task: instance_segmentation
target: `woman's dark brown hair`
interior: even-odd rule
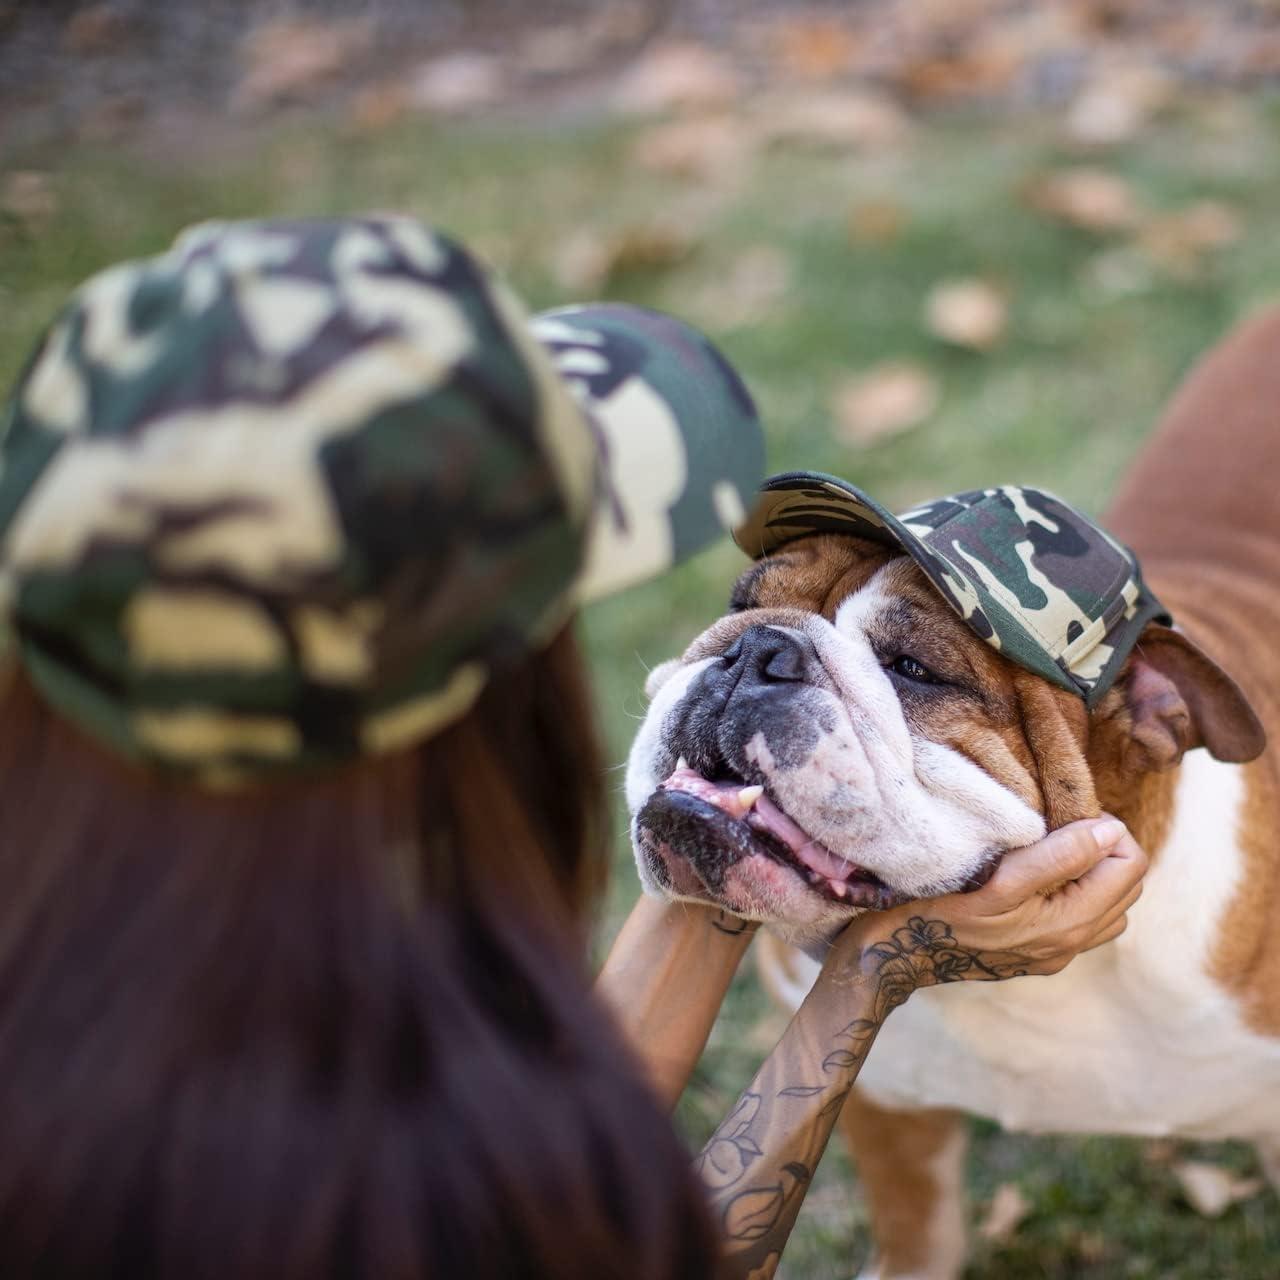
[[[0,698],[0,1276],[19,1279],[275,1280],[562,1277],[705,1277],[715,1270],[715,1248],[678,1144],[585,986],[579,930],[603,869],[601,771],[579,656],[568,632],[517,671],[494,680],[465,720],[415,751],[309,781],[226,795],[207,795],[115,763],[45,708],[19,673]]]

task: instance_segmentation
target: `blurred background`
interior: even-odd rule
[[[162,250],[184,224],[211,217],[401,209],[456,232],[505,273],[535,307],[604,296],[663,307],[705,328],[741,369],[767,420],[771,469],[819,468],[845,475],[896,507],[963,488],[1020,480],[1050,488],[1097,514],[1188,363],[1247,309],[1280,293],[1280,3],[1268,0],[864,0],[824,5],[774,0],[133,0],[0,0],[0,385],[7,386],[66,291],[91,271],[123,257]],[[973,1280],[1083,1277],[1272,1280],[1280,1273],[1280,1210],[1244,1146],[1013,1137],[978,1123],[971,1172],[978,1238]],[[667,580],[597,608],[584,619],[612,759],[621,762],[641,711],[643,675],[720,613],[742,558],[722,546]],[[781,1030],[747,965],[678,1118],[693,1143],[703,1140]],[[865,1217],[847,1160],[834,1150],[808,1203],[782,1273],[790,1280],[848,1277],[867,1256]],[[605,940],[637,890],[621,820]]]

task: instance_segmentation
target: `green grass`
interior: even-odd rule
[[[629,161],[631,134],[606,127],[511,122],[444,131],[414,122],[362,141],[295,126],[234,148],[193,147],[189,156],[64,151],[7,157],[7,167],[49,170],[60,209],[40,231],[0,218],[0,383],[8,383],[66,290],[97,266],[164,246],[182,225],[206,217],[400,208],[457,231],[501,265],[535,306],[570,300],[549,267],[567,236],[587,226],[606,233],[658,219],[695,226],[691,254],[669,270],[634,271],[609,283],[609,294],[686,313],[710,329],[742,370],[765,412],[773,468],[810,467],[843,473],[893,504],[1008,479],[1043,484],[1096,512],[1189,361],[1251,305],[1280,292],[1280,150],[1273,107],[1255,102],[1226,112],[1188,110],[1104,162],[1131,181],[1145,204],[1167,210],[1204,196],[1227,200],[1242,216],[1246,235],[1185,280],[1145,263],[1138,251],[1048,222],[1018,198],[1028,178],[1063,162],[1048,121],[956,122],[921,129],[906,147],[887,156],[841,156],[794,147],[763,153],[738,187],[720,192],[638,171]],[[978,1249],[973,1280],[1049,1277],[1271,1280],[1280,1272],[1280,1206],[1265,1194],[1208,1223],[1183,1204],[1166,1161],[1139,1142],[1103,1139],[1025,1139],[977,1124],[970,1180],[979,1203],[1002,1181],[1017,1181],[1035,1207],[1011,1241]],[[643,706],[643,674],[716,616],[742,561],[730,547],[716,548],[666,579],[594,608],[584,620],[611,757],[620,762]],[[930,423],[878,447],[854,453],[832,434],[827,407],[833,384],[848,371],[889,357],[921,360],[942,380],[942,404]],[[747,972],[736,986],[677,1118],[694,1143],[704,1137],[767,1049],[778,1024]],[[789,1280],[850,1276],[868,1251],[866,1227],[843,1152],[831,1152],[812,1195],[784,1267]],[[991,276],[1011,291],[1010,337],[988,356],[944,349],[921,329],[921,302],[932,283],[951,274]],[[789,289],[754,323],[721,327],[704,299],[745,250],[764,243],[782,249],[791,264]],[[847,232],[851,208],[870,200],[894,202],[905,213],[901,236],[885,246],[855,245]],[[606,933],[635,893],[635,879],[621,838]],[[1247,1148],[1216,1147],[1209,1157],[1250,1169]],[[1123,280],[1107,285],[1098,260],[1105,253]]]

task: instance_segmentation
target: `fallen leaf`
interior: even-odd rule
[[[1064,119],[1063,130],[1068,140],[1082,146],[1106,146],[1132,141],[1172,99],[1174,86],[1168,74],[1151,65],[1134,65],[1109,68],[1099,73],[1081,92],[1072,103]]]
[[[982,1239],[996,1243],[1007,1241],[1013,1236],[1017,1228],[1032,1210],[1033,1205],[1015,1183],[1006,1182],[997,1186],[984,1218],[976,1230]]]
[[[58,212],[61,203],[47,173],[33,170],[16,170],[6,174],[0,189],[0,210],[13,219],[28,233],[39,233]]]
[[[1080,145],[1093,146],[1116,144],[1132,140],[1147,122],[1146,113],[1133,101],[1104,87],[1090,86],[1074,101],[1064,120],[1063,132],[1070,141]]]
[[[1144,223],[1138,235],[1138,244],[1151,261],[1177,277],[1192,278],[1198,274],[1210,254],[1237,242],[1244,231],[1238,216],[1230,206],[1218,201],[1204,200],[1195,203],[1180,211],[1153,216]]]
[[[889,74],[909,93],[919,98],[957,98],[991,97],[1007,90],[1031,60],[1039,33],[1034,23],[1053,19],[1041,12],[1055,6],[1032,6],[1031,23],[1016,13],[994,11],[1001,6],[989,0],[915,0],[901,9],[907,27],[898,62]]]
[[[777,63],[783,74],[805,79],[820,80],[833,78],[848,69],[859,46],[859,40],[852,31],[850,22],[828,17],[793,18],[781,23],[774,33]]]
[[[649,224],[626,227],[612,237],[609,243],[608,276],[612,277],[631,272],[649,272],[663,270],[679,264],[688,257],[694,246],[693,237],[685,228],[671,224],[655,222]]]
[[[918,38],[933,38],[934,42],[949,46],[960,46],[975,34],[974,28],[985,20],[989,21],[996,17],[996,11],[1005,7],[1000,0],[913,0],[906,7]]]
[[[668,43],[654,47],[633,64],[623,76],[611,99],[614,109],[625,114],[655,114],[676,110],[702,110],[727,106],[737,100],[742,88],[739,75],[729,60],[705,46],[694,43]]]
[[[308,99],[349,70],[353,62],[370,47],[372,31],[367,23],[358,19],[326,21],[289,18],[260,23],[250,29],[240,48],[245,70],[233,93],[232,104],[241,109],[257,110],[282,103]]]
[[[753,140],[737,119],[729,116],[709,116],[675,120],[654,126],[640,135],[632,148],[632,158],[639,167],[672,176],[718,182],[733,179],[741,173],[753,150]]]
[[[598,292],[613,279],[624,274],[662,271],[677,265],[686,259],[694,248],[694,238],[686,229],[672,224],[654,222],[623,227],[608,234],[585,228],[567,238],[554,253],[552,260],[552,275],[563,289],[581,294]]]
[[[1188,1202],[1195,1211],[1205,1217],[1216,1218],[1233,1204],[1250,1198],[1262,1190],[1264,1184],[1261,1178],[1242,1178],[1231,1171],[1210,1163],[1188,1160],[1173,1164],[1173,1171]]]
[[[843,442],[856,446],[866,446],[902,433],[920,424],[936,410],[940,397],[937,381],[927,369],[913,362],[897,361],[879,364],[861,375],[845,379],[836,387],[830,403],[837,423],[837,434]]]
[[[895,79],[912,99],[971,99],[977,97],[992,97],[1008,90],[1021,67],[1021,60],[1011,56],[1006,48],[993,44],[985,47],[979,46],[942,56],[928,56],[908,60],[900,69]]]
[[[586,70],[630,44],[643,41],[654,25],[654,15],[643,0],[610,0],[609,4],[588,9],[584,5],[580,18],[572,23],[538,26],[520,41],[514,60],[525,70],[534,75],[557,75]]]
[[[1096,1266],[1106,1260],[1110,1252],[1110,1248],[1106,1237],[1098,1232],[1082,1232],[1074,1239],[1074,1252],[1084,1262],[1092,1266]]]
[[[977,278],[943,281],[930,291],[925,302],[925,320],[928,330],[935,336],[954,345],[977,351],[987,351],[999,342],[1005,334],[1008,318],[1008,304],[1004,293],[988,282]]]
[[[501,99],[507,80],[500,60],[492,55],[475,51],[462,51],[423,62],[410,76],[408,87],[408,101],[416,109],[443,114],[457,114],[492,105]]]
[[[1193,203],[1176,216],[1183,231],[1192,242],[1206,249],[1215,249],[1227,247],[1239,241],[1243,234],[1243,224],[1237,212],[1229,205],[1224,202],[1206,199]]]
[[[889,98],[866,92],[832,90],[767,98],[757,105],[755,116],[757,133],[766,142],[786,142],[845,148],[882,148],[899,144],[910,130],[911,122],[906,113]]]
[[[406,115],[410,105],[408,91],[401,82],[387,82],[367,86],[359,90],[352,98],[348,112],[348,120],[352,130],[358,134],[377,134],[396,123]]]
[[[1142,210],[1132,186],[1124,179],[1103,169],[1081,166],[1049,173],[1033,181],[1025,190],[1026,202],[1036,211],[1063,223],[1098,234],[1116,233],[1131,230],[1142,221]]]
[[[848,232],[850,241],[855,244],[870,245],[887,245],[893,243],[899,236],[906,222],[906,213],[900,204],[886,200],[860,202],[851,210],[848,220]]]
[[[578,296],[588,296],[596,293],[606,281],[609,268],[609,251],[604,239],[598,232],[583,227],[567,237],[553,250],[550,266],[552,276],[561,289]]]

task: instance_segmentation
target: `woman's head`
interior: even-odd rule
[[[759,427],[741,382],[705,339],[677,321],[632,307],[596,306],[529,319],[512,296],[459,246],[406,218],[209,224],[187,232],[167,255],[114,267],[85,283],[53,324],[14,392],[0,439],[0,596],[31,679],[49,703],[115,752],[177,776],[221,787],[303,773],[414,745],[460,717],[490,677],[546,644],[580,600],[663,568],[740,519],[761,464]]]
[[[740,384],[706,342],[670,320],[622,307],[556,314],[533,325],[460,248],[403,219],[199,228],[166,256],[96,277],[57,320],[14,393],[0,445],[0,579],[17,665],[0,701],[0,1162],[0,1270],[7,1276],[421,1276],[466,1269],[477,1275],[703,1275],[712,1254],[677,1147],[583,984],[580,928],[602,872],[601,768],[581,661],[565,623],[575,602],[683,556],[739,514],[759,458],[758,429]],[[745,431],[726,463],[724,434]]]

